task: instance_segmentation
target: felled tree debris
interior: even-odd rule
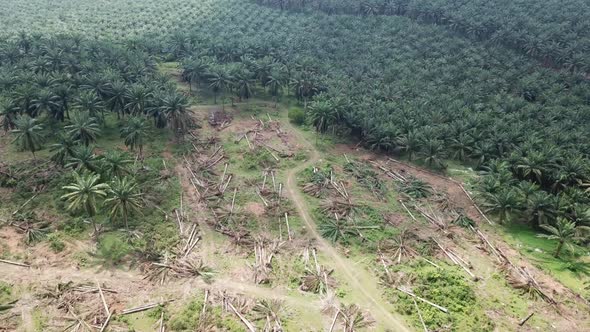
[[[255,262],[252,266],[254,274],[254,282],[258,284],[264,283],[268,283],[270,280],[270,275],[272,267],[272,261],[274,257],[278,252],[281,245],[280,241],[275,240],[271,240],[264,237],[258,237],[255,241],[254,250]]]
[[[152,267],[148,269],[146,278],[152,281],[157,281],[158,279],[162,285],[168,276],[179,278],[198,277],[202,277],[204,281],[209,282],[212,280],[213,275],[213,271],[210,267],[206,266],[202,260],[198,259],[180,258],[181,259],[166,260],[160,263],[151,263]]]
[[[355,161],[351,161],[346,158],[349,161],[344,165],[344,170],[355,178],[362,186],[371,191],[374,196],[380,200],[384,200],[387,192],[387,188],[384,183],[380,180],[375,171],[369,167],[362,164],[362,163]]]
[[[404,228],[400,232],[397,236],[379,243],[379,251],[384,254],[392,258],[398,264],[400,264],[404,258],[411,258],[419,255],[412,245],[418,240],[414,233]]]
[[[53,288],[48,288],[38,296],[43,300],[50,304],[54,304],[59,309],[69,315],[66,319],[69,323],[65,329],[66,330],[70,329],[82,331],[104,331],[108,325],[113,313],[111,309],[112,298],[108,302],[107,292],[111,298],[117,291],[101,286],[100,283],[92,284],[75,284],[71,282],[59,283]]]
[[[313,172],[310,178],[310,181],[303,186],[303,192],[309,195],[316,197],[322,197],[327,191],[331,186],[333,176],[333,172],[331,168],[323,170],[318,169],[314,167]]]
[[[226,126],[230,124],[233,119],[233,117],[228,113],[223,110],[219,109],[216,109],[209,112],[208,121],[211,126],[223,129]]]
[[[311,293],[327,294],[330,288],[335,287],[335,279],[331,275],[334,270],[319,264],[317,260],[316,250],[312,248],[311,252],[313,256],[314,260],[314,265],[306,264],[305,275],[301,277],[301,282],[300,289],[304,291],[313,292]]]
[[[335,214],[339,218],[345,217],[351,214],[354,208],[359,206],[354,204],[347,201],[336,199],[327,199],[322,202],[320,206],[323,212],[330,216],[334,216]]]

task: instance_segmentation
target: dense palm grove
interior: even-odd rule
[[[590,48],[590,4],[586,1],[577,0],[563,1],[542,1],[532,2],[524,0],[518,1],[457,1],[445,0],[437,1],[415,0],[368,0],[364,1],[316,0],[257,0],[257,3],[271,6],[285,10],[303,10],[308,9],[319,10],[328,14],[341,14],[371,16],[376,15],[391,15],[406,16],[421,22],[447,26],[454,31],[481,41],[486,41],[519,50],[531,57],[542,61],[544,65],[562,68],[575,72],[590,73],[590,58],[587,53]]]
[[[589,198],[585,187],[590,177],[588,156],[590,145],[585,137],[590,125],[590,83],[579,73],[542,68],[537,61],[501,45],[512,42],[508,36],[500,45],[477,43],[444,27],[422,23],[409,17],[430,15],[374,16],[353,17],[315,12],[303,14],[277,10],[246,2],[226,0],[196,4],[188,2],[142,2],[138,21],[131,22],[108,14],[119,9],[117,2],[103,8],[104,17],[96,14],[86,25],[78,21],[93,12],[93,4],[85,3],[75,10],[80,16],[46,17],[43,25],[31,21],[31,36],[12,37],[3,47],[2,56],[3,116],[5,129],[12,129],[25,119],[43,114],[53,121],[77,122],[79,117],[68,114],[70,109],[96,98],[97,110],[85,106],[81,122],[89,118],[101,121],[103,110],[116,112],[122,119],[138,113],[151,118],[157,127],[169,125],[182,129],[175,110],[183,108],[183,100],[153,73],[152,56],[181,63],[184,78],[196,89],[211,90],[216,102],[227,102],[227,95],[243,100],[258,94],[277,100],[286,95],[296,96],[305,108],[307,120],[320,132],[350,134],[372,149],[404,156],[433,168],[444,168],[447,160],[453,159],[485,172],[481,187],[488,211],[496,213],[502,221],[523,220],[534,226],[556,222],[558,216],[579,224],[586,223]],[[92,53],[95,43],[85,43],[81,52],[78,39],[33,41],[47,31],[60,31],[71,25],[85,34],[121,40],[124,46],[113,47],[118,56]],[[585,49],[583,36],[588,21],[580,18],[584,11],[567,10],[574,32],[555,34],[556,43],[567,49],[563,60]],[[544,31],[551,28],[554,21],[544,20],[544,11],[526,21]],[[490,16],[520,22],[520,11],[512,10],[513,16],[491,11]],[[170,9],[157,21],[142,22],[153,10]],[[466,4],[453,14],[477,21]],[[91,65],[80,59],[76,52],[94,57]],[[73,52],[59,51],[55,43],[66,43]],[[584,66],[567,66],[571,71],[585,71]],[[35,144],[26,143],[21,147],[32,151]],[[13,4],[29,11],[31,4]],[[12,78],[14,68],[23,73]],[[82,148],[89,143],[79,136]],[[29,121],[27,129],[39,125]],[[539,36],[532,27],[530,36]],[[304,2],[316,6],[324,2]],[[101,20],[109,20],[107,29]],[[64,1],[61,6],[75,6]],[[64,88],[71,94],[64,98]]]
[[[143,160],[143,148],[150,131],[168,127],[177,135],[182,135],[189,123],[186,97],[176,92],[176,87],[165,77],[156,74],[154,59],[145,53],[102,42],[90,42],[80,38],[61,36],[49,38],[32,37],[24,33],[13,39],[0,44],[0,109],[2,129],[12,132],[14,144],[21,150],[31,152],[34,159],[36,152],[43,148],[49,148],[52,161],[59,167],[70,171],[63,174],[72,181],[61,189],[67,210],[87,216],[93,223],[98,210],[103,207],[113,221],[128,225],[129,216],[143,205],[141,190],[132,171],[133,158],[127,153],[117,150],[107,151],[101,154],[93,145],[107,125],[106,117],[116,117],[117,127],[126,146],[136,153],[136,159]]]

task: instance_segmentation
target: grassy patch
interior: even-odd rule
[[[421,311],[427,327],[432,330],[450,329],[454,331],[484,332],[493,330],[494,326],[492,322],[486,315],[474,292],[461,274],[455,271],[438,269],[424,263],[419,263],[411,266],[398,266],[393,271],[402,271],[413,276],[414,280],[412,289],[413,293],[448,309],[449,313],[445,313],[427,304],[418,302],[418,306]],[[412,298],[404,294],[399,294],[396,304],[399,310],[406,315],[411,315],[416,327],[420,325]]]
[[[576,253],[574,254],[564,251],[559,259],[552,256],[557,245],[556,241],[541,238],[537,236],[538,232],[525,225],[513,223],[501,229],[505,234],[505,238],[516,248],[523,254],[529,258],[535,265],[553,276],[568,287],[577,292],[584,292],[584,282],[590,281],[590,260],[588,257],[588,250],[578,246],[575,246]]]

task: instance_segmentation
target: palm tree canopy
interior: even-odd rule
[[[67,210],[74,212],[84,211],[89,217],[95,216],[97,212],[97,200],[107,196],[108,185],[99,182],[100,176],[96,174],[89,173],[81,174],[77,172],[73,172],[74,182],[61,188],[67,192],[67,193],[60,197],[68,202]]]

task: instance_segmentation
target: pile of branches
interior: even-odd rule
[[[333,171],[331,167],[328,167],[322,170],[314,167],[311,175],[308,182],[303,186],[303,192],[311,196],[318,197],[318,198],[324,196],[331,186],[331,184],[333,181]]]
[[[13,187],[18,186],[30,192],[35,193],[42,192],[55,177],[59,171],[51,162],[39,160],[28,160],[12,164],[4,163],[0,163],[0,187]]]
[[[145,279],[152,281],[159,281],[161,285],[169,277],[181,278],[202,277],[205,282],[211,282],[214,274],[213,270],[210,267],[206,266],[202,260],[195,258],[179,258],[177,259],[164,259],[163,262],[158,262],[152,263],[147,269]]]
[[[354,208],[358,207],[358,205],[352,203],[348,200],[344,200],[336,198],[330,198],[323,201],[320,206],[322,212],[329,216],[333,216],[337,219],[346,217],[352,214]]]
[[[88,284],[75,284],[71,281],[66,283],[58,283],[54,288],[46,288],[38,297],[47,304],[55,305],[58,309],[69,315],[66,319],[69,323],[63,330],[84,330],[88,331],[103,330],[106,326],[111,318],[110,305],[105,294],[117,294],[115,290],[103,287],[98,284],[94,285]]]
[[[393,238],[381,241],[378,246],[381,256],[390,257],[392,261],[396,262],[396,264],[400,264],[403,259],[410,259],[414,257],[419,256],[419,254],[414,248],[419,239],[417,235],[406,228],[402,228],[399,234]]]

